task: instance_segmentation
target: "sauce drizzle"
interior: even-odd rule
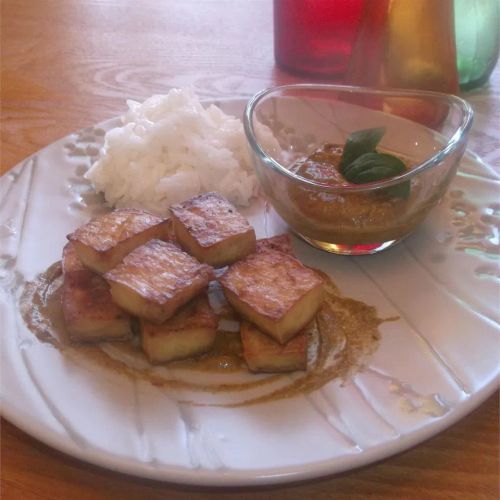
[[[214,348],[208,353],[199,357],[158,366],[151,365],[143,354],[138,337],[131,342],[83,344],[71,342],[65,330],[61,306],[62,269],[59,261],[26,285],[20,299],[21,314],[28,327],[40,342],[51,345],[64,355],[92,370],[96,365],[109,371],[146,381],[158,387],[180,391],[177,400],[194,405],[208,404],[217,406],[234,407],[267,402],[312,392],[333,379],[344,380],[362,368],[364,360],[377,349],[380,338],[379,325],[384,321],[390,321],[398,318],[380,319],[374,307],[342,295],[329,277],[322,273],[326,283],[326,299],[316,317],[307,328],[310,336],[308,367],[307,372],[296,372],[289,374],[251,374],[244,361],[239,332],[219,330]],[[231,400],[202,403],[196,400],[196,393],[231,394]],[[228,318],[234,321],[234,313],[225,306],[224,310]],[[222,293],[214,286],[215,293]]]

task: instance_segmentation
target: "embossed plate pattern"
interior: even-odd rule
[[[381,346],[369,360],[365,369],[344,385],[335,380],[309,395],[257,405],[228,408],[217,406],[192,406],[182,403],[182,395],[91,366],[81,364],[34,337],[23,324],[17,302],[24,283],[59,259],[66,234],[103,208],[101,196],[95,194],[82,175],[97,156],[106,129],[118,125],[116,119],[65,137],[26,160],[0,179],[0,277],[2,412],[7,419],[42,441],[73,456],[115,470],[151,478],[192,484],[235,485],[283,482],[348,470],[397,453],[443,430],[479,405],[498,386],[499,318],[499,230],[498,175],[471,154],[466,156],[447,196],[417,232],[395,248],[374,256],[354,258],[326,255],[295,239],[294,246],[301,260],[331,274],[343,294],[376,306],[381,317],[401,316],[399,321],[383,323]],[[263,202],[255,202],[246,212],[260,237],[281,232],[285,228],[277,215],[265,213]],[[229,100],[218,103],[227,112],[241,116],[245,101]],[[239,393],[229,393],[226,401],[243,397]]]

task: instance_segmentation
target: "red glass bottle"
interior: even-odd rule
[[[288,70],[301,74],[324,76],[340,79],[346,72],[363,10],[364,0],[274,0],[274,39],[275,59],[280,66]]]

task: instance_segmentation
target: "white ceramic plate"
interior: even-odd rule
[[[376,306],[380,317],[400,316],[401,320],[381,324],[381,346],[368,361],[368,367],[345,385],[333,381],[310,395],[239,408],[191,406],[176,402],[181,395],[99,369],[76,364],[57,350],[37,340],[25,327],[16,304],[23,284],[59,259],[66,235],[85,220],[99,204],[82,175],[97,155],[105,130],[119,123],[115,119],[64,138],[34,155],[0,179],[0,278],[2,411],[5,418],[38,439],[66,453],[98,465],[139,476],[184,483],[214,485],[240,485],[284,482],[339,472],[376,461],[406,449],[445,429],[475,408],[497,388],[499,367],[499,311],[498,224],[500,217],[497,174],[471,155],[467,155],[447,197],[417,232],[401,244],[379,255],[353,258],[324,254],[294,239],[294,245],[300,259],[331,274],[343,294]],[[260,238],[266,235],[260,201],[246,211]],[[240,116],[245,103],[239,100],[218,102],[225,111]],[[268,236],[282,231],[284,226],[276,216],[267,223]],[[229,393],[228,400],[242,397],[241,393]]]

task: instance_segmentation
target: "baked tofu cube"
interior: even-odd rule
[[[314,271],[306,267],[292,256],[275,250],[269,250],[253,254],[233,264],[219,280],[228,301],[244,318],[253,323],[280,343],[284,344],[301,330],[315,315],[323,300],[323,279]]]
[[[131,209],[117,209],[112,212],[101,215],[91,220],[76,230],[67,237],[72,242],[79,257],[85,266],[94,271],[102,274],[111,269],[121,262],[125,256],[139,246],[152,239],[159,239],[168,241],[168,221],[143,210]]]
[[[256,247],[256,241],[255,232],[248,222],[227,199],[215,192],[209,192],[170,207],[176,237],[182,248],[201,262],[207,263],[215,267],[221,267],[236,261],[254,252]]]
[[[64,274],[76,271],[81,271],[87,269],[80,260],[72,243],[68,242],[63,248],[62,261],[62,269]]]
[[[213,269],[206,264],[202,264],[173,244],[158,240],[152,240],[127,255],[121,263],[113,269],[103,275],[110,285],[113,299],[119,306],[134,315],[159,324],[172,317],[179,308],[207,288],[209,282],[213,277]]]
[[[71,340],[82,341],[124,340],[130,338],[132,333],[130,316],[118,307],[112,300],[109,287],[103,277],[89,270],[65,271],[62,294],[62,308],[67,332]]]
[[[294,252],[291,241],[289,236],[287,233],[275,236],[269,238],[265,238],[257,240],[256,251],[259,252],[270,250],[274,250],[282,252],[294,256]]]
[[[243,355],[250,370],[256,372],[284,372],[307,369],[308,334],[306,330],[304,329],[284,345],[278,343],[267,335],[263,333],[255,326],[245,321],[241,324],[241,339],[243,347]]]
[[[151,363],[162,363],[186,358],[201,354],[211,349],[215,341],[218,323],[217,315],[211,309],[206,295],[194,299],[177,311],[173,317],[159,325],[141,319],[141,326],[142,347]]]

